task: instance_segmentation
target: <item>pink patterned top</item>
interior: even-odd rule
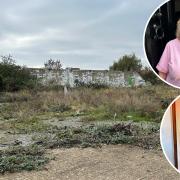
[[[163,53],[159,62],[157,66],[156,67],[159,72],[162,72],[167,74],[166,79],[166,81],[173,85],[180,87],[180,40],[176,38],[177,39],[172,40],[167,43]]]

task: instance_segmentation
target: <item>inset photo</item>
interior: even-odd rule
[[[164,154],[169,163],[179,172],[180,172],[180,95],[167,109],[163,117],[160,129],[160,138],[161,144],[163,151]]]
[[[180,0],[170,0],[162,5],[152,14],[147,23],[144,34],[144,50],[149,64],[154,72],[164,81],[168,84],[174,86],[172,87],[180,88]]]

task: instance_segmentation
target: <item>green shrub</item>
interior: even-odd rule
[[[28,170],[28,171],[32,170],[39,169],[45,164],[48,162],[48,158],[44,156],[45,149],[42,148],[34,145],[34,146],[23,147],[21,146],[16,147],[12,147],[4,151],[1,150],[0,153],[0,173],[10,172],[14,172],[24,170]]]
[[[30,72],[26,67],[22,66],[16,65],[14,60],[13,60],[12,56],[8,55],[10,56],[4,56],[0,59],[2,59],[0,62],[0,91],[17,91],[17,90],[29,88],[30,89],[34,87],[36,83],[36,81],[35,77],[32,76]]]

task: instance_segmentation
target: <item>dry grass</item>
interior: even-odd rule
[[[99,89],[81,88],[69,90],[68,95],[64,96],[63,90],[50,90],[33,92],[31,91],[22,91],[14,93],[4,93],[0,94],[0,130],[10,133],[27,133],[36,132],[41,133],[40,137],[35,134],[35,143],[38,147],[19,147],[10,151],[0,152],[0,174],[8,171],[12,172],[16,171],[37,169],[45,164],[48,160],[44,155],[44,150],[39,153],[39,147],[44,146],[45,148],[62,147],[75,147],[73,146],[87,147],[91,146],[94,147],[99,146],[102,144],[111,144],[128,143],[147,148],[159,148],[159,123],[165,110],[165,107],[179,94],[178,90],[164,86],[150,86],[152,87],[130,88],[123,88],[111,89],[113,88]],[[56,127],[50,124],[43,123],[43,119],[50,119],[54,117],[58,117],[63,118],[69,116],[82,116],[84,121],[115,120],[119,121],[122,120],[147,121],[155,121],[153,128],[149,125],[149,129],[143,129],[143,127],[138,125],[125,122],[118,122],[114,125],[107,125],[103,126],[93,125],[87,126],[85,125],[80,128]],[[54,136],[47,137],[47,132]]]
[[[19,121],[26,121],[31,120],[37,116],[44,114],[56,115],[63,116],[69,116],[83,113],[83,114],[87,115],[87,119],[97,120],[102,119],[113,118],[115,114],[117,118],[122,119],[129,114],[129,115],[137,117],[141,117],[140,120],[149,120],[160,121],[163,112],[162,107],[163,106],[162,102],[167,101],[166,105],[179,94],[178,90],[171,88],[167,86],[150,86],[152,87],[134,88],[103,89],[92,89],[88,88],[74,89],[69,90],[68,96],[64,96],[63,90],[34,92],[26,91],[22,91],[15,93],[6,93],[0,96],[1,102],[7,102],[9,103],[0,107],[0,114],[2,119],[11,119],[13,118]]]

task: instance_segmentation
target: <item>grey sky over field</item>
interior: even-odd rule
[[[142,0],[66,0],[6,0],[6,1],[0,0],[0,55],[6,55],[10,53],[16,60],[17,64],[26,65],[29,67],[42,67],[45,61],[46,61],[50,58],[59,59],[63,62],[63,67],[79,67],[82,69],[108,69],[111,64],[121,56],[125,54],[129,54],[134,52],[137,56],[141,58],[144,65],[145,63],[142,40],[143,38],[143,33],[146,22],[151,14],[163,0],[150,0],[148,1]]]

